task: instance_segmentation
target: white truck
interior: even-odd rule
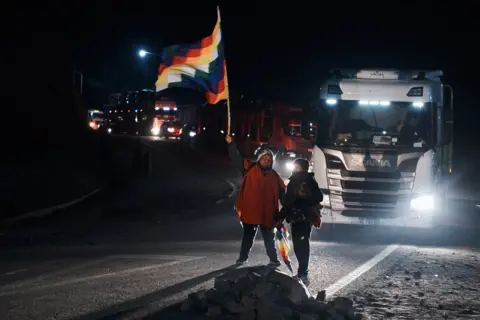
[[[442,202],[446,195],[449,176],[452,171],[453,97],[452,88],[441,81],[442,71],[416,70],[403,71],[397,70],[352,70],[338,69],[331,72],[332,76],[321,88],[316,137],[312,158],[315,177],[324,195],[324,206],[329,212],[344,217],[370,217],[395,219],[401,217],[429,217],[442,208]]]

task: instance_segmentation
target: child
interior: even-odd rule
[[[320,203],[323,201],[323,196],[313,176],[313,173],[308,173],[309,163],[307,159],[295,159],[293,171],[287,189],[283,215],[291,226],[292,240],[295,254],[299,263],[297,278],[301,280],[307,286],[309,285],[308,272],[310,253],[310,237],[312,229],[312,225],[319,229],[321,225]]]

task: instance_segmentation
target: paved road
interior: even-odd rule
[[[155,169],[162,184],[137,182],[131,189],[104,195],[68,212],[13,229],[0,228],[0,233],[4,233],[0,257],[0,319],[175,319],[162,308],[185,297],[189,292],[212,285],[212,278],[232,265],[236,259],[242,230],[231,209],[234,197],[228,198],[230,192],[228,182],[222,195],[220,184],[223,176],[238,184],[238,178],[226,165],[213,168],[207,165],[221,160],[197,162],[176,142],[146,139],[146,143],[155,149]],[[393,266],[406,259],[418,247],[450,247],[475,252],[479,246],[475,232],[451,227],[428,230],[416,228],[344,224],[325,224],[321,230],[314,231],[312,250],[312,283],[309,288],[314,292],[326,288],[329,293],[349,294],[373,283]],[[181,198],[174,201],[182,208],[174,216],[191,210],[190,202],[200,208],[208,204],[210,208],[181,216],[181,220],[168,218],[173,213],[162,209],[168,201],[163,195],[166,184],[173,191],[184,190]],[[268,262],[259,236],[252,254],[251,264],[262,264]],[[200,197],[189,194],[203,189],[206,193],[216,190],[210,199],[204,195]],[[37,233],[26,244],[21,240],[31,229]],[[202,181],[201,189],[186,186],[195,181]],[[122,210],[108,213],[114,202]],[[151,197],[158,200],[158,206],[152,206]],[[149,193],[145,189],[158,191]]]

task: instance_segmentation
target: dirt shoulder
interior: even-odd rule
[[[419,248],[409,253],[406,257],[394,265],[387,273],[360,292],[355,293],[357,304],[373,319],[467,319],[480,318],[480,252],[468,249]]]

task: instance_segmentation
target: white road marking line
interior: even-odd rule
[[[69,273],[74,271],[79,270],[99,264],[106,261],[110,260],[110,257],[104,257],[106,258],[101,258],[90,261],[84,262],[86,263],[81,263],[71,267],[65,268],[61,270],[45,275],[44,278],[61,275],[62,274]]]
[[[178,250],[182,250],[188,253],[192,253],[190,249],[195,248],[195,252],[197,252],[205,249],[206,251],[211,250],[212,246],[223,248],[235,247],[239,247],[241,243],[241,239],[239,240],[223,240],[219,241],[215,240],[193,241],[173,241],[165,242],[154,247],[159,250],[171,250],[173,249]],[[319,246],[323,247],[328,246],[343,245],[339,242],[333,242],[312,240],[311,246]],[[259,247],[263,246],[263,240],[255,240],[254,245]],[[288,240],[291,241],[291,239]]]
[[[38,276],[31,279],[27,279],[23,280],[4,286],[0,287],[3,290],[13,288],[18,289],[32,285],[53,277],[72,272],[96,265],[109,260],[111,257],[107,257],[103,258],[97,259],[83,263],[82,263],[56,271]],[[61,261],[61,259],[57,259],[49,262],[43,264],[53,263]]]
[[[10,223],[15,222],[29,218],[34,217],[43,217],[51,214],[59,210],[63,210],[89,198],[96,194],[102,190],[102,188],[97,188],[89,193],[71,201],[67,202],[47,208],[42,209],[33,211],[19,216],[8,219],[2,220],[0,222],[3,223]]]
[[[199,258],[198,256],[194,256],[174,255],[161,255],[141,254],[118,254],[114,255],[111,255],[110,258],[131,259],[155,259],[170,260],[187,261],[191,261]]]
[[[111,277],[123,275],[127,275],[132,273],[143,272],[161,268],[173,266],[181,263],[192,262],[190,261],[205,259],[205,257],[196,257],[193,259],[186,259],[177,261],[173,261],[169,262],[142,267],[135,268],[119,271],[107,273],[91,276],[82,277],[48,284],[40,285],[30,288],[0,292],[0,297],[28,293],[36,291],[48,289],[70,285],[78,283],[101,279]]]
[[[40,262],[34,265],[34,267],[39,268],[50,265],[61,262],[63,260],[61,259],[56,259],[52,260],[49,260]],[[18,270],[24,271],[28,271],[30,269],[28,268],[23,268]],[[8,287],[9,285],[5,286],[2,287]],[[11,271],[14,272],[16,271]],[[7,274],[9,273],[4,273]],[[2,288],[1,286],[0,288]]]
[[[375,256],[345,276],[341,278],[333,284],[326,289],[326,296],[330,297],[340,290],[344,288],[380,262],[384,259],[400,246],[396,244],[388,246]]]
[[[130,255],[110,255],[106,257],[93,260],[82,263],[66,268],[39,276],[32,279],[27,279],[13,283],[12,284],[0,287],[2,290],[15,289],[17,290],[25,287],[45,280],[50,278],[64,274],[72,273],[72,272],[94,266],[107,261],[111,260],[115,258],[124,259],[157,259],[168,260],[187,261],[191,261],[197,259],[197,256],[190,256],[168,255],[138,255],[132,254]],[[52,261],[45,263],[52,263],[61,261],[61,259]],[[14,274],[13,271],[5,274],[6,275]],[[27,269],[22,269],[17,272],[29,270]]]
[[[28,269],[24,268],[23,269],[19,269],[8,272],[1,274],[1,275],[5,276],[9,276],[14,275],[18,273],[25,272],[23,271],[28,271]]]

